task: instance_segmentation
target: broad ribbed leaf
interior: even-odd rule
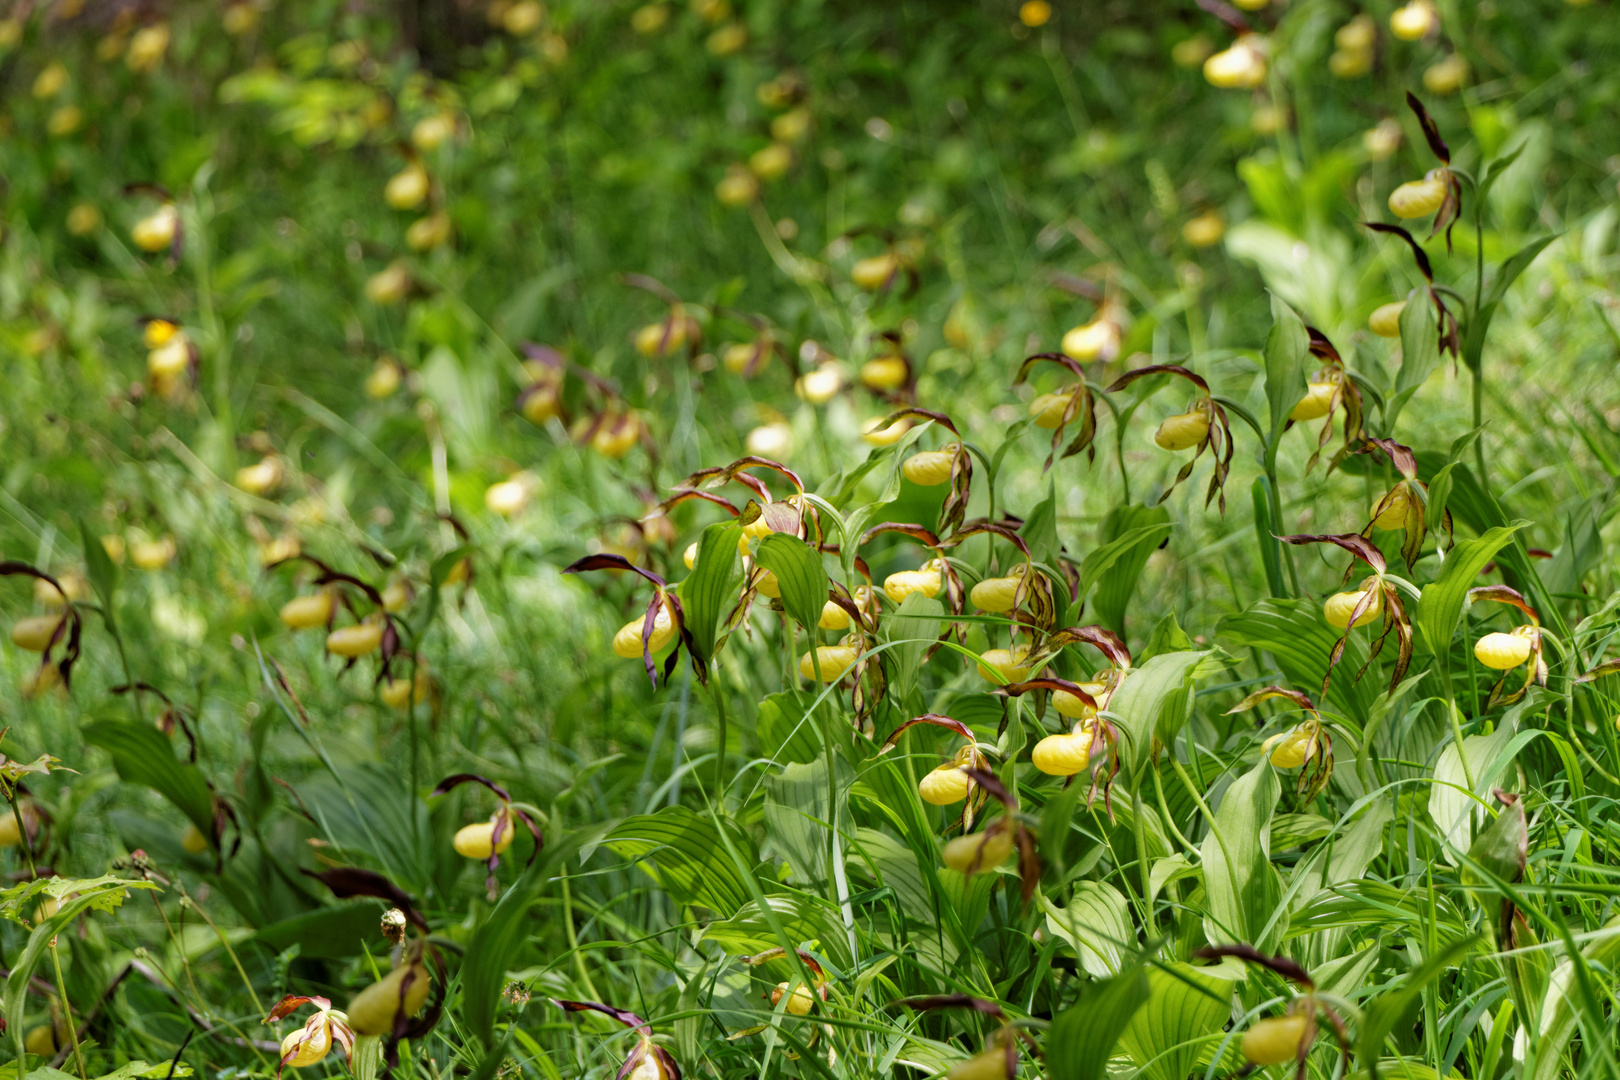
[[[1519,525],[1493,527],[1476,539],[1459,543],[1448,555],[1435,580],[1423,587],[1414,618],[1418,643],[1435,656],[1441,676],[1445,677],[1449,664],[1450,644],[1461,619],[1468,590],[1478,584],[1479,574],[1501,549],[1512,542]]]
[[[820,556],[803,539],[784,533],[771,533],[760,542],[755,552],[756,562],[776,576],[783,606],[787,613],[813,635],[828,601],[828,578]]]
[[[1281,894],[1279,877],[1270,860],[1270,828],[1281,788],[1275,769],[1264,757],[1228,787],[1216,809],[1212,830],[1200,846],[1206,894],[1205,934],[1212,943],[1248,943],[1267,952],[1271,942],[1258,940],[1271,921]],[[1287,920],[1281,920],[1265,935],[1269,939],[1280,938]]]
[[[1061,545],[1057,532],[1056,523],[1057,515],[1055,493],[1055,482],[1049,480],[1047,496],[1032,508],[1019,532],[1027,545],[1034,560],[1056,566]]]
[[[1187,964],[1174,963],[1168,971],[1156,967],[1148,970],[1149,998],[1145,1005],[1134,1013],[1118,1041],[1121,1048],[1141,1070],[1138,1076],[1145,1080],[1185,1080],[1193,1074],[1201,1056],[1212,1052],[1224,1036],[1223,1027],[1230,1017],[1232,982]]]
[[[720,840],[714,819],[698,816],[684,806],[670,806],[654,814],[634,816],[619,823],[602,842],[622,857],[640,860],[638,864],[679,904],[702,906],[726,918],[739,910],[750,898],[750,889]],[[733,830],[731,838],[751,864],[757,861],[750,841],[733,825],[727,825]]]
[[[693,572],[679,585],[686,627],[691,634],[694,657],[700,665],[706,665],[714,657],[721,634],[720,622],[736,603],[740,591],[742,574],[738,543],[742,528],[731,522],[720,522],[708,526],[703,532]]]
[[[1082,563],[1075,603],[1083,602],[1093,583],[1097,585],[1096,612],[1103,624],[1123,635],[1126,609],[1147,560],[1154,549],[1165,540],[1171,530],[1168,511],[1161,507],[1126,506],[1112,509],[1103,521],[1099,536],[1102,546],[1090,553]],[[1079,619],[1077,614],[1066,622],[1073,623]]]
[[[1305,393],[1308,377],[1309,338],[1303,322],[1293,308],[1274,294],[1271,298],[1271,308],[1274,322],[1264,347],[1265,387],[1269,408],[1270,424],[1267,437],[1267,458],[1274,460],[1277,447],[1290,414]]]
[[[494,1029],[500,995],[509,968],[518,957],[519,947],[530,930],[528,914],[546,880],[542,874],[527,872],[502,897],[488,917],[473,933],[467,945],[461,968],[464,1017],[487,1049],[494,1047]]]
[[[213,795],[198,767],[179,761],[168,739],[153,726],[116,720],[101,720],[90,724],[84,731],[84,742],[108,750],[121,780],[150,787],[172,803],[205,835],[212,836],[214,825]]]
[[[1136,775],[1146,763],[1155,733],[1164,731],[1159,722],[1168,707],[1176,711],[1175,724],[1184,723],[1186,708],[1186,689],[1194,678],[1200,663],[1209,654],[1204,651],[1180,651],[1158,655],[1132,671],[1109,704],[1109,711],[1116,716],[1123,736],[1121,754],[1131,775]]]
[[[1047,931],[1065,940],[1075,952],[1083,969],[1094,977],[1101,978],[1120,973],[1125,952],[1135,943],[1136,935],[1124,897],[1112,886],[1106,883],[1086,880],[1077,883],[1066,907],[1059,907],[1042,894],[1038,899],[1046,917]]]
[[[1107,1065],[1124,1030],[1151,995],[1151,985],[1145,971],[1139,967],[1113,978],[1090,982],[1084,986],[1076,1003],[1053,1019],[1043,1044],[1044,1055],[1051,1080],[1107,1080]]]
[[[1388,407],[1387,430],[1393,431],[1400,412],[1434,371],[1439,362],[1438,331],[1438,317],[1434,305],[1425,292],[1419,290],[1410,296],[1404,306],[1399,319],[1402,359]]]
[[[1224,616],[1217,625],[1217,634],[1234,654],[1250,648],[1270,653],[1289,686],[1310,688],[1312,695],[1320,685],[1333,646],[1342,632],[1328,625],[1316,600],[1271,599],[1257,603],[1246,611]],[[1318,704],[1364,723],[1376,700],[1380,680],[1370,675],[1357,682],[1354,678],[1367,659],[1367,627],[1351,635],[1343,660],[1336,669],[1325,700]]]

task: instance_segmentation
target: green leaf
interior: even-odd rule
[[[1068,905],[1060,908],[1043,894],[1038,894],[1040,906],[1045,913],[1047,932],[1064,939],[1074,951],[1083,969],[1092,976],[1101,978],[1120,973],[1123,961],[1122,951],[1135,943],[1136,935],[1125,899],[1111,884],[1084,880],[1076,883]]]
[[[205,836],[213,836],[214,806],[212,791],[197,767],[178,760],[168,739],[154,726],[118,720],[99,720],[84,729],[84,742],[107,750],[112,757],[115,769],[122,780],[150,787],[178,807]]]
[[[1054,1018],[1043,1043],[1044,1053],[1051,1080],[1108,1080],[1107,1065],[1123,1032],[1134,1016],[1152,995],[1149,976],[1139,966],[1118,976],[1085,984],[1075,1004]]]
[[[763,813],[766,835],[773,849],[782,856],[792,870],[795,884],[808,888],[825,881],[826,865],[829,846],[828,823],[831,819],[828,807],[827,763],[824,757],[807,764],[792,764],[764,780],[765,801]],[[840,758],[838,784],[839,792],[847,791],[850,780],[847,767]],[[840,808],[839,817],[846,818],[847,812]]]
[[[742,528],[732,522],[719,522],[706,527],[702,535],[694,569],[681,583],[680,590],[686,626],[692,637],[692,647],[699,665],[706,666],[716,653],[721,636],[720,622],[735,602],[739,592],[742,573],[738,544]]]
[[[1286,597],[1290,595],[1284,576],[1281,546],[1275,535],[1277,527],[1271,518],[1271,485],[1267,476],[1257,476],[1251,486],[1251,496],[1256,537],[1268,589],[1273,597]]]
[[[1141,664],[1154,657],[1166,653],[1193,650],[1196,645],[1180,626],[1173,609],[1161,618],[1150,635],[1148,641],[1136,658],[1137,663]]]
[[[828,578],[820,556],[803,539],[784,533],[772,533],[764,538],[755,551],[755,559],[758,564],[775,575],[778,581],[781,601],[786,612],[813,636],[829,598]]]
[[[1322,615],[1320,604],[1313,600],[1274,599],[1261,601],[1245,611],[1222,617],[1216,627],[1217,636],[1234,652],[1249,648],[1268,651],[1289,685],[1308,691],[1314,698],[1327,669],[1330,652],[1341,632],[1328,625]],[[1370,676],[1356,682],[1354,675],[1367,660],[1366,633],[1351,634],[1343,660],[1335,670],[1325,702],[1320,703],[1362,723],[1370,716],[1377,694],[1377,680]]]
[[[87,522],[80,519],[80,529],[86,567],[86,576],[100,603],[102,614],[110,632],[116,635],[115,616],[115,596],[119,581],[119,568],[112,562],[99,538],[92,533]]]
[[[887,617],[879,624],[879,635],[882,642],[898,642],[888,651],[891,693],[897,700],[904,700],[916,684],[924,655],[938,637],[944,609],[941,601],[913,592],[904,599],[894,615]]]
[[[1491,288],[1466,328],[1466,334],[1462,346],[1462,360],[1473,371],[1479,371],[1486,338],[1491,323],[1510,286],[1531,264],[1542,251],[1562,234],[1554,233],[1533,240],[1500,265]]]
[[[1357,1058],[1368,1065],[1372,1080],[1377,1080],[1379,1073],[1376,1063],[1381,1057],[1384,1041],[1418,995],[1433,981],[1452,968],[1476,945],[1478,935],[1470,935],[1454,941],[1432,953],[1422,965],[1408,975],[1396,989],[1383,988],[1363,1014]]]
[[[1123,635],[1125,612],[1142,570],[1153,549],[1167,538],[1171,530],[1168,511],[1162,507],[1125,506],[1112,509],[1103,521],[1099,535],[1101,545],[1082,561],[1075,604],[1083,603],[1093,584],[1097,585],[1096,612],[1103,624]]]
[[[1146,1005],[1135,1011],[1121,1035],[1119,1045],[1140,1069],[1140,1080],[1185,1080],[1194,1073],[1199,1061],[1224,1035],[1223,1028],[1231,1014],[1232,981],[1188,965],[1176,963],[1167,965],[1168,970],[1155,967],[1148,970],[1149,996]]]
[[[1248,942],[1265,953],[1273,943],[1257,941],[1275,909],[1282,892],[1277,873],[1271,862],[1271,822],[1280,793],[1280,783],[1270,762],[1263,757],[1250,770],[1231,783],[1219,802],[1210,834],[1200,847],[1206,893],[1205,934],[1212,943]],[[1274,927],[1273,935],[1287,927]]]
[[[464,1017],[487,1049],[494,1045],[494,1029],[498,1003],[508,969],[530,929],[526,918],[545,881],[545,877],[531,870],[523,875],[502,897],[488,917],[471,935],[461,967]]]
[[[714,819],[700,816],[680,805],[667,807],[654,814],[630,817],[619,823],[601,842],[622,857],[640,860],[638,864],[677,904],[702,906],[725,918],[734,914],[750,899],[749,885],[721,842]],[[751,865],[758,860],[752,853],[752,843],[728,820],[732,842],[746,854],[742,857]],[[581,862],[588,855],[582,851]]]
[[[296,944],[301,957],[313,959],[341,959],[361,955],[365,944],[377,934],[381,909],[375,901],[324,907],[297,915],[260,928],[252,939],[278,954]]]
[[[1308,382],[1309,338],[1303,322],[1293,308],[1272,293],[1271,306],[1274,321],[1264,346],[1265,387],[1269,408],[1270,427],[1266,440],[1267,462],[1274,461],[1279,443],[1290,414],[1304,395]]]
[[[1111,700],[1109,710],[1115,717],[1123,735],[1121,755],[1131,776],[1138,775],[1147,761],[1154,735],[1161,731],[1160,718],[1167,708],[1177,711],[1177,724],[1184,722],[1187,701],[1185,691],[1196,676],[1200,662],[1209,655],[1207,651],[1180,651],[1155,656],[1134,670]]]
[[[769,695],[759,703],[756,727],[762,750],[770,759],[778,763],[807,763],[820,759],[822,746],[813,718],[807,715],[812,698],[789,689]]]
[[[1061,545],[1057,532],[1056,519],[1055,481],[1049,480],[1047,496],[1033,507],[1019,531],[1035,561],[1055,565]]]
[[[1418,644],[1435,656],[1441,677],[1445,678],[1449,665],[1450,644],[1462,617],[1467,592],[1477,584],[1479,574],[1501,549],[1513,541],[1515,533],[1522,525],[1493,527],[1474,540],[1460,542],[1449,552],[1435,580],[1423,587],[1413,622],[1417,632]]]
[[[1433,304],[1423,292],[1419,291],[1411,296],[1404,305],[1399,321],[1402,355],[1402,361],[1387,410],[1387,430],[1394,432],[1397,418],[1406,404],[1434,371],[1439,362],[1437,314]]]

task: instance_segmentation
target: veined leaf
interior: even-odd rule
[[[803,539],[784,533],[773,533],[763,538],[755,552],[756,562],[776,576],[783,606],[787,613],[813,636],[828,599],[828,578],[820,556]]]
[[[1234,652],[1244,648],[1257,648],[1270,654],[1290,686],[1318,689],[1328,664],[1330,653],[1341,632],[1328,625],[1316,600],[1271,599],[1258,602],[1245,611],[1225,616],[1217,623],[1216,632]],[[1370,676],[1355,682],[1354,675],[1367,660],[1366,631],[1352,633],[1343,659],[1334,673],[1325,702],[1318,703],[1364,723],[1373,708],[1379,680]]]
[[[1049,480],[1048,491],[1045,498],[1033,507],[1019,531],[1035,561],[1055,565],[1061,544],[1057,533],[1056,518],[1055,481]]]
[[[1273,293],[1271,297],[1271,308],[1274,322],[1264,347],[1265,387],[1269,408],[1270,427],[1267,436],[1267,459],[1273,461],[1290,414],[1304,395],[1308,379],[1308,352],[1309,338],[1303,322],[1293,308]]]
[[[212,836],[214,827],[213,794],[198,767],[179,761],[168,739],[153,726],[117,720],[99,720],[84,729],[84,742],[107,749],[121,780],[152,788],[176,806],[205,835]]]
[[[1054,1018],[1042,1046],[1051,1080],[1105,1080],[1109,1076],[1107,1065],[1124,1030],[1152,994],[1150,978],[1140,966],[1119,975],[1085,984],[1075,1004]]]
[[[1173,963],[1166,970],[1156,967],[1148,969],[1149,996],[1146,1004],[1133,1014],[1121,1036],[1118,1044],[1140,1069],[1139,1076],[1146,1080],[1185,1080],[1193,1074],[1200,1058],[1209,1053],[1224,1035],[1223,1028],[1231,1013],[1232,981],[1186,964]]]
[[[1200,852],[1206,892],[1205,934],[1212,943],[1249,943],[1266,953],[1274,943],[1256,940],[1270,921],[1281,895],[1280,880],[1270,861],[1271,822],[1281,790],[1274,767],[1263,757],[1249,771],[1233,781],[1220,800],[1209,835],[1203,841]],[[1285,926],[1274,926],[1268,937],[1279,937]]]
[[[1069,905],[1060,908],[1043,894],[1039,894],[1039,902],[1045,914],[1047,931],[1066,941],[1074,951],[1083,969],[1094,977],[1101,978],[1120,973],[1123,961],[1123,951],[1135,943],[1136,935],[1124,897],[1110,884],[1093,881],[1081,881],[1076,883]]]
[[[649,815],[635,816],[620,822],[601,842],[623,857],[644,860],[638,863],[678,904],[702,906],[725,918],[735,913],[751,898],[748,884],[720,841],[714,821],[677,804]],[[751,864],[758,861],[752,853],[752,843],[728,821],[733,841]]]
[[[1125,612],[1143,568],[1153,549],[1165,540],[1171,530],[1168,511],[1161,506],[1152,507],[1128,506],[1115,508],[1104,518],[1099,537],[1103,545],[1090,553],[1082,563],[1075,603],[1082,603],[1093,584],[1097,585],[1096,611],[1103,624],[1123,635]]]
[[[1157,655],[1132,671],[1110,702],[1109,711],[1116,717],[1124,738],[1121,754],[1132,777],[1138,774],[1147,761],[1155,734],[1164,732],[1159,722],[1168,707],[1177,710],[1176,726],[1185,721],[1186,699],[1185,690],[1196,676],[1199,665],[1209,654],[1205,651],[1180,651]]]
[[[1509,287],[1533,262],[1537,256],[1561,234],[1546,235],[1533,240],[1501,264],[1489,292],[1468,324],[1467,333],[1462,345],[1462,358],[1469,369],[1477,371],[1481,362],[1486,338],[1492,321]]]
[[[1399,322],[1402,353],[1402,361],[1387,410],[1387,429],[1393,433],[1400,412],[1435,369],[1439,362],[1437,313],[1433,303],[1420,291],[1412,295],[1404,305]]]
[[[680,592],[687,630],[691,633],[695,661],[705,667],[714,656],[721,638],[720,624],[739,592],[742,573],[738,544],[742,528],[730,521],[711,524],[703,531],[694,569],[681,583]]]
[[[1445,679],[1449,666],[1450,643],[1462,616],[1468,590],[1476,585],[1479,573],[1501,549],[1511,543],[1519,525],[1493,527],[1475,540],[1459,542],[1448,554],[1444,564],[1434,581],[1423,587],[1414,620],[1418,640],[1436,659],[1441,677]]]

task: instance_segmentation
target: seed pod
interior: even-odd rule
[[[1398,9],[1391,15],[1390,28],[1394,36],[1405,41],[1415,41],[1424,37],[1437,27],[1439,22],[1439,15],[1431,0],[1412,0]]]
[[[1328,414],[1337,385],[1331,382],[1309,382],[1305,393],[1290,413],[1290,419],[1296,422],[1305,422],[1317,419]]]
[[[625,624],[615,635],[612,644],[614,654],[624,659],[637,659],[643,656],[642,632],[644,625],[644,618],[637,618]],[[672,642],[676,633],[675,627],[668,606],[661,606],[655,618],[653,629],[647,640],[647,651],[651,653],[660,652]]]
[[[896,356],[885,356],[872,359],[863,364],[860,373],[861,383],[869,389],[879,392],[891,392],[899,389],[905,385],[909,374],[908,366],[903,358]]]
[[[1388,208],[1398,217],[1404,219],[1424,217],[1440,209],[1446,199],[1448,191],[1447,169],[1437,168],[1428,172],[1422,180],[1404,182],[1389,195]]]
[[[1365,595],[1365,591],[1348,591],[1336,593],[1324,602],[1324,617],[1329,624],[1339,629],[1349,629],[1352,613]],[[1382,615],[1384,603],[1381,589],[1375,589],[1372,600],[1354,624],[1359,627],[1368,624]]]
[[[914,571],[900,571],[890,575],[886,578],[883,586],[885,595],[896,604],[902,603],[907,596],[919,592],[931,598],[939,592],[942,583],[940,572],[932,562],[922,569]]]
[[[383,624],[379,622],[367,622],[339,628],[329,633],[326,644],[326,649],[333,654],[350,658],[361,657],[380,648],[384,630]]]
[[[862,259],[855,263],[851,270],[851,280],[857,287],[867,291],[875,292],[889,285],[898,275],[902,267],[899,256],[892,252],[886,252],[880,255]]]
[[[1015,844],[1010,829],[993,826],[980,833],[956,838],[946,843],[942,850],[942,859],[947,867],[969,875],[973,873],[991,870],[1000,865],[1011,853]]]
[[[1085,771],[1089,765],[1091,744],[1094,738],[1092,730],[1088,727],[1077,733],[1050,735],[1038,742],[1031,753],[1033,765],[1042,773],[1055,776],[1073,776]]]
[[[938,450],[924,451],[911,455],[902,463],[902,472],[908,480],[920,486],[937,486],[949,482],[956,453],[956,445],[952,444]]]
[[[359,1035],[384,1035],[392,1032],[396,1016],[400,1013],[403,996],[403,1014],[407,1017],[415,1016],[425,1002],[431,986],[431,978],[427,968],[419,959],[409,964],[395,969],[382,979],[368,987],[353,999],[346,1011],[351,1028]],[[409,976],[409,985],[402,987]]]
[[[1518,667],[1531,657],[1532,645],[1528,638],[1515,633],[1503,633],[1497,632],[1484,635],[1475,643],[1474,652],[1477,660],[1486,667],[1504,671]]]
[[[815,655],[820,666],[821,682],[834,682],[841,678],[858,661],[859,649],[852,645],[841,644],[830,646],[818,646]],[[816,677],[814,663],[810,654],[806,653],[799,661],[800,675],[808,680]]]
[[[1098,359],[1111,360],[1118,354],[1120,339],[1120,329],[1113,320],[1100,317],[1094,321],[1072,329],[1065,333],[1061,343],[1061,351],[1074,360],[1084,362]]]
[[[1261,1019],[1245,1032],[1241,1042],[1241,1053],[1251,1064],[1262,1066],[1282,1064],[1295,1061],[1307,1026],[1307,1016],[1299,1015]]]
[[[1029,650],[1028,645],[1018,645],[1013,650],[1001,649],[992,649],[981,654],[976,668],[981,677],[994,685],[1024,681],[1029,677],[1030,667],[1027,661]]]
[[[1376,335],[1387,338],[1398,338],[1400,334],[1399,321],[1405,305],[1405,301],[1396,301],[1379,306],[1370,314],[1368,321],[1369,327]]]
[[[971,786],[971,778],[953,761],[938,767],[926,774],[919,783],[919,796],[927,803],[938,806],[952,805],[965,799]]]
[[[488,859],[491,855],[504,853],[511,845],[515,830],[509,813],[503,810],[496,813],[487,821],[470,824],[459,829],[453,839],[453,847],[458,854],[470,859]],[[495,823],[505,815],[502,835],[498,844],[492,844]]]
[[[11,642],[18,647],[30,652],[45,653],[65,617],[61,615],[40,615],[25,617],[16,621],[11,630]]]
[[[1199,409],[1188,412],[1168,417],[1159,426],[1154,435],[1154,441],[1161,449],[1176,452],[1195,447],[1207,437],[1210,429],[1209,415]]]
[[[413,163],[392,176],[385,185],[384,196],[388,205],[396,209],[405,210],[415,209],[426,201],[430,187],[430,179],[425,169]]]
[[[784,1008],[787,1013],[797,1016],[803,1016],[811,1012],[815,999],[814,994],[807,986],[800,984],[793,989],[792,993],[788,995],[788,983],[784,981],[778,984],[770,994],[770,1001],[773,1007],[779,1003],[784,995],[789,996]]]
[[[144,251],[155,253],[170,249],[179,228],[179,217],[177,209],[172,203],[165,203],[152,214],[137,221],[131,232],[132,241]]]

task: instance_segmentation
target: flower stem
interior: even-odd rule
[[[77,1033],[77,1026],[73,1019],[71,1008],[67,998],[56,939],[53,935],[48,945],[53,965],[58,996],[61,1001],[69,1034],[69,1038],[80,1080],[86,1080],[86,1074]]]

